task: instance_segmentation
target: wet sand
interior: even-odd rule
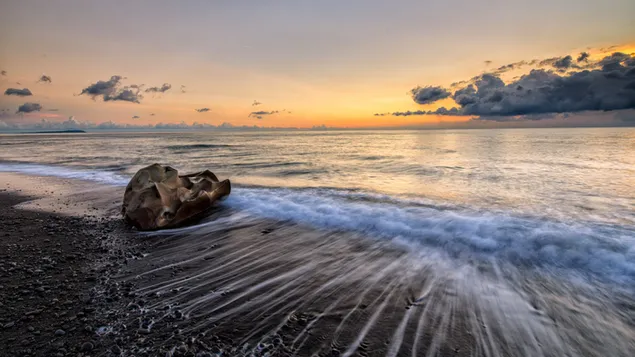
[[[489,272],[443,264],[444,260],[391,243],[340,231],[319,231],[291,223],[261,220],[221,206],[195,227],[148,233],[135,232],[124,226],[116,213],[123,189],[65,180],[21,176],[3,173],[0,180],[10,184],[1,187],[2,217],[2,335],[0,349],[7,356],[91,355],[100,356],[315,356],[528,356],[627,355],[634,345],[632,324],[593,315],[602,313],[577,304],[578,297],[561,294],[554,287],[552,300],[537,299],[530,292],[503,285],[493,277],[501,272]],[[590,319],[598,326],[583,337],[571,327]],[[577,308],[576,318],[569,321],[556,318],[562,306]],[[605,321],[614,321],[613,331],[606,331]],[[550,287],[551,281],[536,282]]]

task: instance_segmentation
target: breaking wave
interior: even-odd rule
[[[49,176],[90,181],[119,186],[126,186],[130,178],[116,173],[105,171],[97,171],[79,170],[65,167],[33,164],[7,163],[0,163],[0,172],[14,172],[38,176]]]
[[[301,189],[246,187],[238,186],[222,205],[253,216],[302,224],[321,229],[356,232],[375,238],[392,240],[416,250],[439,252],[459,261],[476,263],[496,261],[503,265],[533,269],[547,270],[554,274],[635,286],[635,227],[624,225],[611,225],[580,221],[560,222],[544,217],[528,217],[500,212],[477,212],[467,208],[439,205],[431,201],[406,199],[376,194],[329,189]],[[126,185],[130,177],[106,171],[85,171],[62,167],[28,164],[0,163],[0,171],[88,180],[118,186]]]
[[[393,199],[388,202],[366,202],[342,197],[341,193],[324,190],[300,190],[257,188],[245,188],[237,191],[226,200],[227,205],[259,216],[308,224],[320,228],[355,231],[375,237],[392,239],[416,249],[437,249],[453,258],[468,261],[487,262],[493,259],[517,266],[563,270],[584,277],[600,278],[618,283],[635,282],[635,228],[614,225],[603,225],[578,222],[568,224],[537,217],[520,217],[501,213],[487,212],[482,213],[463,210],[406,204]]]

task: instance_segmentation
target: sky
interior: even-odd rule
[[[215,125],[310,128],[316,126],[347,128],[376,127],[469,127],[635,125],[635,1],[630,0],[438,1],[315,0],[277,1],[215,1],[211,0],[167,1],[20,0],[0,4],[0,128],[58,125],[93,127],[106,122],[106,126]]]

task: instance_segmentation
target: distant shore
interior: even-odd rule
[[[85,130],[77,129],[68,129],[66,130],[50,130],[34,131],[20,132],[20,134],[46,134],[65,133],[86,133],[86,131]]]

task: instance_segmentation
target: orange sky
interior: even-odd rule
[[[322,124],[337,127],[395,126],[463,121],[468,117],[428,116],[372,116],[376,113],[435,109],[441,105],[452,107],[454,102],[447,100],[428,106],[417,105],[407,93],[418,85],[448,85],[453,82],[469,78],[486,70],[485,60],[492,61],[490,68],[521,60],[576,54],[591,47],[594,57],[607,52],[598,49],[621,43],[634,43],[635,26],[624,13],[635,9],[632,1],[613,0],[613,10],[594,10],[592,2],[579,4],[584,11],[568,11],[567,7],[539,0],[530,11],[550,10],[549,18],[567,15],[560,24],[533,22],[520,13],[522,6],[498,11],[499,22],[484,29],[456,25],[431,34],[432,25],[450,24],[440,19],[416,22],[417,17],[405,12],[394,13],[394,18],[385,19],[385,11],[396,8],[378,2],[366,15],[343,6],[344,17],[333,13],[335,2],[309,9],[293,6],[262,6],[254,15],[239,6],[206,4],[198,8],[168,8],[175,5],[159,1],[145,7],[136,3],[127,9],[96,2],[84,7],[68,1],[55,2],[29,0],[5,5],[0,18],[3,45],[0,51],[0,69],[8,71],[0,80],[0,88],[28,88],[35,94],[31,97],[2,96],[0,106],[10,112],[26,101],[40,103],[45,109],[19,118],[5,114],[4,121],[63,120],[71,116],[81,121],[145,124],[185,122],[283,127],[309,127]],[[147,87],[170,83],[173,89],[159,95],[145,94],[140,104],[125,102],[104,102],[77,95],[85,87],[100,80],[107,80],[113,75],[125,76],[124,84],[143,84]],[[575,32],[556,32],[590,17],[596,20]],[[254,110],[279,111],[260,120],[248,114]],[[253,23],[269,13],[281,23]],[[635,52],[635,45],[622,45],[609,51]],[[51,75],[52,83],[35,83],[41,74]],[[499,18],[511,14],[520,14],[516,22]],[[467,7],[457,18],[471,21]],[[197,18],[197,13],[208,14],[209,23]],[[193,109],[208,107],[210,112],[198,113]],[[414,8],[421,6],[415,1],[404,1]],[[514,26],[523,23],[527,28],[519,30]],[[254,99],[263,104],[252,107]],[[443,3],[428,6],[443,8]],[[186,93],[179,91],[184,84]]]

